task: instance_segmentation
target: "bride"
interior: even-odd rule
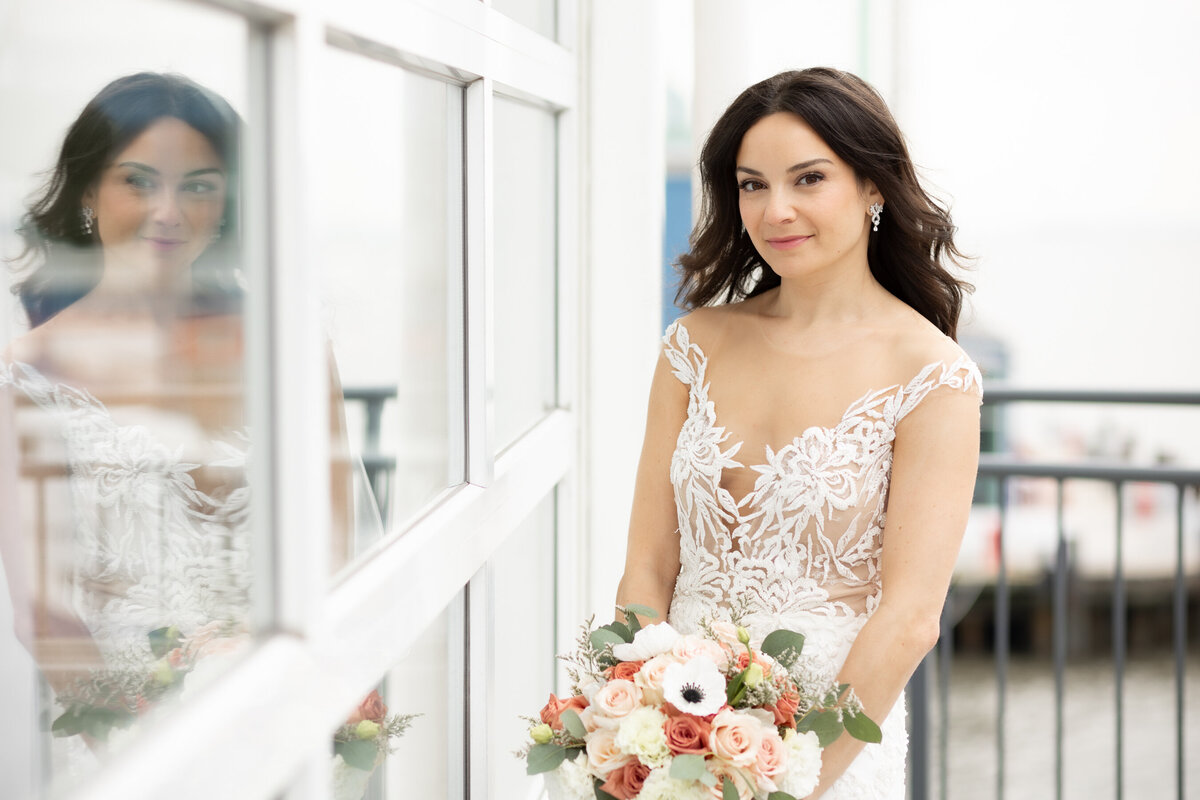
[[[845,734],[824,751],[820,785],[810,797],[828,800],[901,800],[905,795],[904,685],[938,637],[939,617],[968,515],[978,454],[981,375],[954,340],[965,285],[945,265],[957,256],[949,213],[921,188],[901,134],[880,96],[860,78],[837,70],[819,68],[779,74],[743,91],[715,124],[700,154],[703,209],[681,264],[688,315],[668,328],[653,381],[618,603],[669,609],[668,622],[690,633],[706,618],[728,618],[736,605],[755,638],[782,626],[806,634],[805,666],[851,685],[869,716],[882,721],[883,743],[867,746]]]
[[[115,79],[90,101],[66,134],[57,164],[24,220],[24,278],[16,287],[31,328],[8,346],[0,361],[0,545],[20,636],[63,703],[63,691],[103,673],[132,681],[172,682],[177,660],[164,663],[163,650],[177,645],[171,659],[229,655],[248,639],[253,592],[268,590],[252,583],[250,497],[246,466],[250,445],[245,409],[237,195],[240,120],[225,100],[180,75],[142,73]],[[335,514],[348,510],[347,467],[334,466]],[[344,433],[337,381],[332,380],[331,436]],[[104,736],[80,723],[90,741]]]

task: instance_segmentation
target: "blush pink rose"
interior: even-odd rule
[[[363,699],[355,710],[347,719],[346,724],[355,725],[363,721],[381,722],[386,715],[388,709],[377,690],[373,690],[367,697]]]
[[[581,712],[587,705],[587,700],[581,695],[574,695],[565,699],[559,699],[551,692],[548,702],[540,712],[540,717],[543,723],[548,724],[553,730],[562,730],[561,713],[567,709]]]
[[[649,767],[637,761],[631,761],[609,773],[607,781],[600,788],[618,800],[630,800],[638,795],[641,791],[646,778],[651,771]]]
[[[738,713],[728,707],[716,714],[712,721],[712,728],[709,738],[709,745],[714,754],[737,767],[749,767],[756,762],[763,734],[764,727],[760,721],[752,716]]]
[[[698,656],[705,657],[712,661],[719,669],[723,669],[729,662],[730,652],[726,645],[708,638],[689,634],[682,636],[677,640],[672,648],[672,654],[681,660],[686,661]]]
[[[795,714],[798,710],[799,696],[795,690],[786,690],[781,695],[776,704],[768,709],[774,714],[774,724],[792,728],[796,728]]]
[[[753,800],[753,789],[749,784],[747,778],[740,769],[718,759],[709,759],[706,763],[706,768],[716,779],[715,784],[707,789],[714,800],[723,800],[723,784],[725,777],[730,780],[738,794],[739,800]]]
[[[739,640],[737,634],[737,626],[730,622],[724,621],[715,621],[709,624],[709,628],[717,637],[719,641],[734,648],[744,648],[745,646]]]
[[[761,739],[756,762],[755,772],[762,777],[771,779],[774,783],[774,779],[785,771],[787,764],[786,758],[788,749],[780,737],[777,731],[773,729],[765,730]]]
[[[611,680],[600,689],[593,698],[592,705],[596,710],[596,714],[616,718],[621,718],[627,715],[641,704],[642,693],[635,683],[629,680],[616,679]]]
[[[643,702],[648,705],[659,706],[664,702],[662,683],[664,672],[668,666],[679,661],[672,654],[661,654],[646,661],[643,666],[634,677],[634,683],[643,691]]]
[[[595,773],[604,776],[632,760],[632,756],[622,752],[615,743],[615,732],[601,727],[589,735],[586,746],[587,756],[589,765]]]

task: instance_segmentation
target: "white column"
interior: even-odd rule
[[[583,113],[581,162],[584,197],[580,286],[582,323],[580,327],[581,471],[578,485],[581,529],[586,537],[580,578],[587,613],[609,617],[623,565],[634,479],[644,428],[646,404],[661,331],[659,300],[661,289],[660,265],[665,198],[666,80],[659,43],[663,22],[660,4],[631,0],[600,0],[587,4],[582,40]]]

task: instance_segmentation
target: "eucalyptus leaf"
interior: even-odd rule
[[[617,645],[626,643],[624,639],[612,631],[606,628],[599,628],[591,633],[589,640],[593,650],[599,652],[604,650],[607,645]]]
[[[570,748],[566,748],[565,760],[575,761],[583,751],[583,747],[572,747]]]
[[[730,706],[736,707],[736,703],[745,695],[745,685],[746,671],[742,670],[729,683],[727,690],[727,701]]]
[[[770,656],[787,668],[790,668],[802,652],[805,639],[803,635],[793,631],[780,629],[769,634],[764,640],[761,647],[762,652]]]
[[[624,613],[629,630],[635,635],[642,627],[640,620],[634,612],[625,609]]]
[[[797,800],[794,796],[782,791],[776,791],[769,793],[768,800]]]
[[[623,607],[625,614],[634,614],[645,617],[652,618],[658,618],[659,614],[653,609],[647,606],[639,604],[628,604]]]
[[[816,733],[821,747],[826,747],[838,738],[842,732],[843,726],[838,714],[836,710],[811,711],[797,722],[797,732],[812,731]]]
[[[628,626],[618,620],[599,627],[603,630],[608,630],[620,637],[623,643],[628,643],[633,641],[633,634]]]
[[[373,770],[378,753],[378,746],[374,740],[357,740],[347,742],[339,741],[335,743],[335,753],[341,756],[343,760],[348,766],[369,772]]]
[[[536,744],[530,749],[527,758],[527,775],[534,775],[550,771],[556,768],[566,759],[566,748],[552,743]]]
[[[51,731],[54,736],[59,737],[66,737],[78,734],[83,730],[79,719],[77,707],[72,706],[54,720],[51,726]]]
[[[573,736],[580,739],[585,739],[587,735],[587,731],[578,714],[573,709],[565,709],[560,715],[560,719],[565,729]]]
[[[675,756],[672,761],[669,773],[670,777],[679,780],[700,780],[705,775],[710,775],[705,767],[705,759],[703,755],[695,754],[681,754]]]
[[[181,638],[180,630],[173,626],[169,626],[150,631],[147,636],[152,653],[157,659],[162,657],[179,645]]]
[[[879,726],[864,713],[853,713],[847,712],[844,716],[844,725],[846,732],[858,740],[870,743],[877,743],[881,741],[882,735]]]
[[[722,793],[722,800],[741,800],[738,792],[728,777],[723,778]]]

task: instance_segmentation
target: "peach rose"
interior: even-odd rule
[[[774,716],[774,724],[794,728],[796,727],[795,714],[798,710],[799,698],[798,692],[790,689],[783,692],[775,706],[769,708]]]
[[[387,707],[377,690],[373,690],[370,694],[362,700],[356,709],[347,719],[346,724],[355,725],[363,721],[381,722],[387,714]]]
[[[631,661],[619,662],[606,670],[606,677],[611,680],[615,679],[620,680],[632,680],[636,674],[644,665],[645,661],[640,660],[636,661]]]
[[[637,761],[631,761],[609,773],[607,781],[600,788],[618,800],[629,800],[636,797],[641,791],[646,778],[651,771],[649,767]]]
[[[643,702],[649,705],[661,705],[664,701],[662,685],[663,673],[670,664],[678,663],[678,659],[669,654],[662,654],[648,660],[634,677],[634,682],[643,691]]]
[[[586,746],[587,756],[589,765],[596,773],[604,776],[631,761],[632,757],[622,752],[615,742],[615,732],[607,729],[598,729],[589,736]]]
[[[764,730],[760,743],[755,770],[760,776],[773,780],[783,773],[787,765],[786,757],[787,749],[777,731],[773,729]]]
[[[762,723],[752,716],[738,713],[726,707],[713,718],[709,741],[710,749],[718,756],[726,760],[735,767],[748,767],[756,763],[764,729]]]
[[[739,800],[753,800],[753,789],[742,770],[726,762],[716,759],[709,759],[706,763],[706,768],[716,779],[715,785],[709,787],[708,791],[715,800],[723,800],[723,780],[728,777],[737,792]]]
[[[624,717],[641,704],[642,692],[631,680],[616,679],[610,681],[595,694],[592,704],[598,715],[603,715],[614,718]]]
[[[755,651],[754,658],[754,663],[758,664],[762,668],[764,676],[768,678],[772,675],[772,669],[776,662],[772,659],[766,657]],[[750,659],[747,652],[743,651],[738,655],[737,662],[737,666],[739,670],[744,670],[750,665]]]
[[[586,699],[581,695],[573,695],[566,699],[559,699],[551,692],[548,702],[540,712],[540,717],[543,723],[550,725],[553,730],[562,730],[561,713],[566,710],[582,711],[587,705]]]
[[[706,754],[709,749],[709,736],[711,732],[711,724],[702,719],[688,714],[680,714],[669,717],[664,726],[668,748],[675,754]]]
[[[729,649],[721,643],[708,638],[689,634],[681,637],[677,640],[672,648],[672,653],[680,659],[686,661],[698,656],[703,656],[712,661],[719,669],[723,669],[728,663],[730,656]]]
[[[737,626],[730,622],[724,621],[715,621],[709,624],[709,628],[717,637],[719,641],[732,647],[736,648],[740,648],[744,647],[738,638],[737,631]]]

